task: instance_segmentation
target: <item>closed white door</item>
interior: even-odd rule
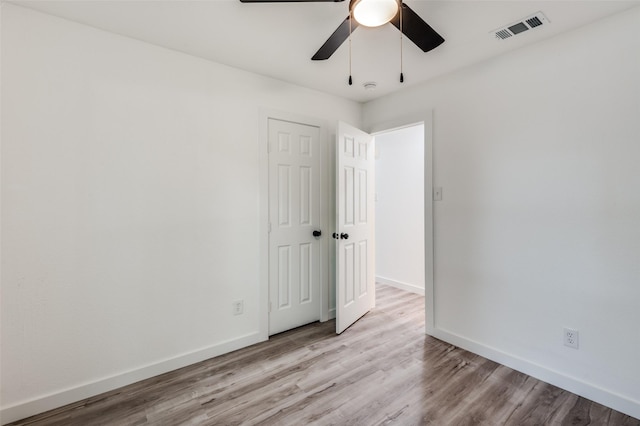
[[[336,258],[336,332],[340,334],[375,306],[375,244],[374,233],[375,229],[374,214],[375,208],[374,201],[375,193],[374,182],[374,140],[372,136],[348,124],[339,122],[337,136],[337,189],[337,230],[333,235],[337,245]]]
[[[320,231],[321,198],[320,175],[320,154],[319,127],[272,119],[268,120],[269,179],[269,290],[270,296],[269,335],[276,334],[320,319],[320,239],[325,236],[314,236],[314,231]]]

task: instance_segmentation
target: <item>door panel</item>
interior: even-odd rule
[[[281,309],[290,307],[291,293],[291,281],[290,279],[292,274],[291,267],[291,246],[278,246],[278,273],[277,277],[278,281],[278,301],[277,308]]]
[[[312,302],[311,294],[312,296],[313,279],[312,275],[313,271],[313,249],[310,243],[300,244],[300,291],[299,289],[300,298],[299,302],[302,304]]]
[[[269,219],[270,223],[269,244],[269,290],[270,294],[269,335],[274,334],[312,322],[320,319],[320,239],[313,236],[313,231],[320,228],[320,163],[319,128],[312,126],[273,119],[269,119],[268,126],[269,160]]]
[[[336,280],[337,284],[336,299],[336,332],[341,333],[371,309],[375,302],[375,248],[374,231],[375,227],[374,216],[374,145],[373,137],[341,121],[338,126],[337,147],[337,233]]]
[[[291,185],[290,166],[279,164],[278,167],[278,223],[279,227],[290,226],[291,198]]]

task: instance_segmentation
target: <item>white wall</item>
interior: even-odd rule
[[[425,281],[424,214],[424,125],[418,125],[376,135],[376,224],[376,281],[424,295]]]
[[[2,3],[2,199],[1,398],[3,422],[257,341],[259,325],[259,111],[262,107],[360,124],[360,106],[354,103]],[[434,184],[444,187],[444,200],[435,204],[435,310],[437,335],[640,418],[640,371],[637,367],[640,287],[640,174],[634,169],[640,153],[640,55],[640,13],[637,9],[364,106],[367,127],[430,108],[434,109]],[[581,347],[577,352],[561,345],[561,330],[564,325],[580,329]],[[231,316],[231,300],[245,299],[245,315]]]
[[[259,121],[261,108],[295,112],[332,123],[339,118],[359,125],[361,108],[359,104],[178,53],[8,4],[2,4],[2,365],[2,420],[6,422],[258,341],[260,337],[260,240]],[[232,316],[231,302],[243,298],[245,315]]]
[[[434,186],[443,186],[444,201],[434,203],[434,253],[435,335],[622,411],[640,418],[640,334],[637,329],[640,322],[640,195],[640,45],[640,8],[636,8],[583,28],[466,69],[415,88],[371,102],[364,107],[365,129],[425,107],[434,109]],[[566,348],[562,341],[564,325],[580,330],[580,350]]]

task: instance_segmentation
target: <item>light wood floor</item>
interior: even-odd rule
[[[184,368],[15,423],[21,425],[176,425],[181,424],[204,425],[309,425],[579,425],[640,425],[640,421],[425,335],[422,297],[379,284],[377,307],[339,337],[334,334],[335,322],[316,323],[274,336],[269,341]]]

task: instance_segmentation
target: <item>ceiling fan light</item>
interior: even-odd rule
[[[376,27],[387,23],[397,14],[399,6],[397,0],[358,0],[352,3],[352,10],[354,18],[359,24],[370,27]]]

